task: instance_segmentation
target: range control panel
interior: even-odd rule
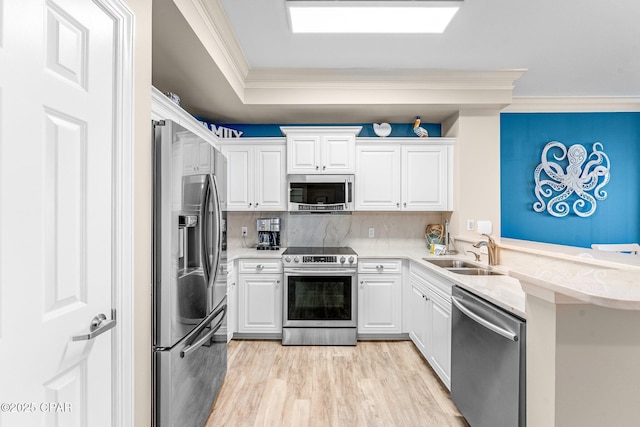
[[[316,265],[346,267],[353,267],[357,265],[357,255],[285,255],[282,257],[284,267],[299,266],[311,266]]]

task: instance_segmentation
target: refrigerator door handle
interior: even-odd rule
[[[207,179],[205,179],[202,191],[200,205],[200,215],[201,219],[200,224],[200,229],[201,261],[205,283],[209,286],[211,274],[209,259],[207,233],[208,225],[207,217],[209,201],[209,196],[212,190],[210,177],[207,174]]]
[[[214,210],[216,218],[216,241],[214,246],[216,249],[216,253],[215,262],[211,269],[213,276],[208,284],[209,286],[213,286],[217,275],[220,262],[220,258],[222,249],[222,219],[217,181],[215,175],[211,174],[209,176],[211,192],[215,205]]]
[[[194,351],[208,342],[211,338],[220,328],[223,324],[227,309],[227,305],[226,304],[223,306],[212,315],[213,318],[217,317],[223,311],[223,315],[214,328],[210,331],[202,338],[194,343],[187,345],[180,353],[180,357],[183,358],[187,356]]]

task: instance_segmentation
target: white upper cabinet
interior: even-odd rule
[[[192,175],[212,173],[213,172],[212,168],[213,164],[211,157],[212,157],[212,144],[194,136],[191,136],[187,138],[182,138],[183,150],[183,166],[185,175]]]
[[[228,211],[287,211],[285,160],[285,149],[284,140],[278,143],[267,143],[258,139],[254,140],[255,144],[238,144],[236,140],[223,140],[222,151],[227,158],[228,182],[227,207]]]
[[[446,211],[453,210],[453,151],[452,140],[431,138],[428,142],[421,143],[411,142],[407,140],[387,141],[384,145],[380,145],[380,139],[358,141],[356,152],[355,210],[384,211]]]
[[[402,209],[416,211],[441,211],[450,210],[449,179],[449,146],[402,146],[402,157],[401,166],[402,170],[401,189]]]
[[[400,146],[378,146],[362,146],[358,145],[356,149],[356,163],[357,167],[355,183],[355,210],[400,210]]]
[[[287,136],[287,174],[355,174],[355,138],[362,128],[358,127],[281,127],[282,132]]]

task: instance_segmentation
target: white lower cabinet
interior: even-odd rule
[[[450,389],[451,330],[451,309],[450,290],[451,284],[441,279],[434,279],[423,273],[412,268],[410,276],[410,317],[409,334],[411,339],[446,386]]]
[[[283,277],[280,262],[272,260],[267,261],[253,260],[239,260],[238,287],[238,332],[242,334],[282,334],[282,327]],[[281,272],[270,272],[275,269]]]
[[[400,334],[402,330],[402,289],[401,260],[367,260],[359,259],[358,289],[358,335],[375,334],[379,335],[394,334]]]
[[[237,284],[236,275],[233,266],[233,262],[229,262],[227,269],[227,341],[231,340],[237,331],[237,309],[238,305],[237,292]]]
[[[410,299],[410,325],[409,334],[411,339],[421,353],[426,357],[428,343],[432,340],[427,336],[430,330],[428,327],[429,323],[428,316],[429,311],[426,286],[423,285],[421,281],[417,280],[415,276],[411,274],[410,281],[411,288]]]

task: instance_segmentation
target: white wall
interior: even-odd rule
[[[456,115],[448,119],[442,125],[444,137],[456,137],[454,152],[454,211],[451,216],[451,233],[455,236],[467,236],[471,239],[479,240],[480,236],[475,231],[466,231],[467,219],[473,219],[477,225],[477,220],[491,220],[493,227],[492,236],[500,236],[500,112],[496,110],[462,110]]]

